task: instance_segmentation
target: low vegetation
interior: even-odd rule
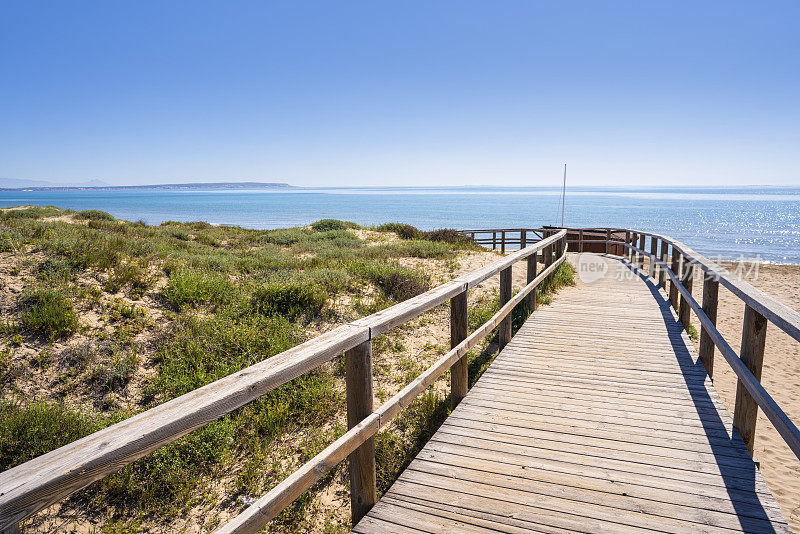
[[[259,231],[227,226],[169,221],[157,226],[119,220],[104,212],[32,208],[0,210],[0,312],[0,469],[7,469],[279,353],[319,333],[407,299],[474,267],[496,260],[495,253],[479,250],[454,230],[424,232],[395,222],[372,229],[328,218],[307,227]],[[150,530],[155,524],[212,531],[221,511],[234,512],[273,486],[345,431],[343,361],[339,359],[287,384],[109,476],[26,523],[30,531],[49,531],[77,517],[112,532]],[[442,307],[382,337],[374,345],[376,396],[384,401],[447,350],[447,306]],[[384,492],[448,414],[446,376],[420,397],[377,437],[379,487]],[[339,508],[321,507],[319,497],[328,487],[346,495],[348,479],[342,465],[278,517],[271,528],[281,531],[313,530],[331,532],[348,530],[346,497]],[[471,298],[470,329],[484,323],[499,307],[496,291],[478,290]],[[470,380],[475,381],[496,353],[496,340],[491,338],[470,356]],[[554,289],[569,283],[572,275],[563,265],[539,299],[545,303]],[[410,334],[419,326],[434,327],[441,339]],[[517,327],[527,313],[521,306],[513,315]]]

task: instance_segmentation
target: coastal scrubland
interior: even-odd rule
[[[256,230],[203,223],[166,222],[157,226],[121,220],[97,209],[76,212],[55,207],[23,207],[0,210],[0,470],[4,470],[269,357],[339,325],[387,307],[498,259],[497,253],[479,248],[451,229],[425,232],[399,222],[369,228],[328,218],[298,229]],[[91,532],[210,531],[257,498],[346,431],[343,362],[341,357],[130,465],[24,522],[27,532],[70,531]],[[376,404],[388,399],[449,348],[448,306],[441,306],[375,340],[373,347]],[[443,376],[376,438],[379,492],[385,491],[448,413],[448,375]],[[345,462],[294,503],[269,526],[272,531],[341,532],[349,527],[348,479]],[[499,307],[496,278],[470,291],[470,330],[484,323]],[[492,336],[470,355],[470,380],[474,382],[496,353],[496,339]],[[572,268],[565,263],[540,294],[545,304],[559,287],[572,283]],[[516,265],[513,279],[517,287],[524,284],[524,265]],[[528,312],[520,307],[513,316],[518,327]]]

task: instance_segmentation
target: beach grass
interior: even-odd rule
[[[11,467],[280,353],[329,328],[410,298],[453,276],[461,254],[483,254],[492,262],[495,254],[479,250],[449,230],[425,232],[395,224],[368,230],[348,222],[325,219],[306,227],[266,231],[170,221],[157,226],[115,219],[104,212],[73,212],[50,207],[2,211],[2,269],[19,293],[3,292],[11,304],[2,319],[0,363],[2,444],[0,466]],[[210,520],[197,519],[211,529],[221,502],[258,497],[345,431],[342,357],[285,385],[137,461],[70,497],[63,507],[115,531],[136,530],[208,509]],[[446,416],[449,404],[446,390],[433,388],[417,399],[377,440],[380,489],[384,492]],[[445,346],[406,342],[404,328],[375,342],[377,395],[384,398],[425,369],[415,350],[441,355]],[[331,518],[320,513],[317,495],[330,484],[347,486],[342,465],[275,519],[275,529],[291,532],[323,522],[338,531],[347,528],[346,514]],[[471,302],[470,329],[480,325],[499,308],[496,292]],[[470,378],[473,382],[493,359],[494,335],[470,357]],[[543,301],[572,275],[562,266],[540,297]],[[526,312],[520,308],[514,314],[514,325],[522,324]],[[33,529],[48,530],[45,518],[32,521]]]

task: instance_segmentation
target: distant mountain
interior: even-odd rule
[[[107,187],[109,184],[96,179],[85,182],[61,183],[39,180],[18,179],[10,178],[0,178],[0,188],[14,189],[35,188],[53,188],[76,187],[80,188],[85,187]]]
[[[287,183],[267,182],[205,182],[183,183],[137,185],[119,186],[113,186],[99,180],[92,180],[87,182],[70,184],[61,184],[44,181],[0,178],[0,189],[23,189],[46,190],[93,189],[116,190],[143,189],[250,189],[277,188],[295,188]]]

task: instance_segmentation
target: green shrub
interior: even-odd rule
[[[22,311],[19,321],[20,327],[27,332],[45,335],[52,339],[69,336],[77,330],[79,323],[72,304],[60,291],[52,289],[38,289],[22,297]]]
[[[253,293],[251,301],[254,310],[259,313],[267,315],[275,314],[294,319],[301,315],[313,316],[320,312],[326,301],[326,295],[315,288],[305,284],[291,281],[287,282],[278,282],[265,284],[257,288]]]
[[[70,409],[62,404],[51,404],[40,401],[27,406],[6,401],[0,401],[0,471],[16,466],[85,436],[97,430],[103,425],[99,422]]]
[[[327,294],[332,296],[347,290],[354,290],[356,287],[352,275],[345,270],[341,269],[327,268],[319,268],[306,271],[298,280],[324,290]]]
[[[92,372],[90,378],[93,384],[102,392],[111,391],[115,391],[127,385],[137,367],[138,359],[135,353],[129,352],[127,353],[115,354],[110,362],[98,365]]]
[[[146,268],[134,262],[124,262],[116,266],[104,286],[105,290],[109,292],[117,292],[128,284],[131,286],[131,292],[135,295],[140,295],[146,291],[151,282]]]
[[[442,258],[452,256],[453,252],[452,248],[446,243],[421,240],[412,240],[386,246],[397,255],[401,255],[406,256],[422,258]]]
[[[269,231],[260,238],[265,242],[283,246],[290,246],[300,242],[308,240],[310,231],[299,228],[293,228],[289,229],[285,229]]]
[[[182,229],[178,228],[173,228],[168,231],[168,235],[176,239],[183,241],[189,241],[190,237],[189,233]]]
[[[385,223],[376,227],[376,230],[380,232],[393,232],[403,239],[414,239],[420,237],[420,231],[414,226],[408,224],[393,222],[395,223]]]
[[[170,304],[177,308],[187,304],[213,303],[218,304],[229,302],[233,297],[236,288],[226,275],[203,270],[182,267],[175,270],[169,275],[169,280],[164,292],[164,296]]]
[[[370,281],[380,288],[386,297],[399,301],[403,301],[427,291],[430,287],[430,279],[413,270],[398,264],[375,261],[367,261],[365,262],[351,262],[347,268],[354,274]]]
[[[0,227],[0,252],[14,252],[20,250],[24,242],[24,238],[18,231],[3,227]]]
[[[164,394],[169,398],[186,393],[292,347],[300,341],[301,333],[297,325],[280,316],[267,316],[259,314],[243,314],[238,310],[228,307],[220,309],[214,316],[207,318],[184,316],[179,319],[170,340],[157,353],[156,360],[160,362],[160,374],[149,383],[151,395]]]
[[[37,265],[36,270],[37,277],[45,281],[50,281],[65,282],[69,280],[72,274],[70,267],[66,262],[55,260],[51,258],[47,258],[42,262]]]
[[[473,242],[470,238],[454,229],[439,229],[422,233],[422,237],[428,241],[443,242],[459,246],[474,246]]]
[[[106,212],[98,210],[84,210],[77,213],[73,216],[77,219],[88,220],[93,220],[97,221],[101,220],[112,221],[116,219],[110,214]]]
[[[345,230],[333,230],[311,234],[307,239],[295,243],[292,247],[292,252],[313,252],[317,253],[323,251],[342,249],[352,249],[362,247],[363,243],[357,236]]]
[[[36,206],[18,209],[8,210],[0,212],[0,220],[23,219],[39,219],[47,217],[55,217],[67,213],[71,213],[68,211],[63,211],[57,207],[51,206],[40,207]]]
[[[334,219],[323,219],[310,224],[311,228],[318,231],[345,230],[349,228],[360,228],[356,223]]]
[[[212,247],[218,247],[221,245],[219,241],[212,236],[205,233],[201,233],[197,235],[195,240],[199,243]]]

